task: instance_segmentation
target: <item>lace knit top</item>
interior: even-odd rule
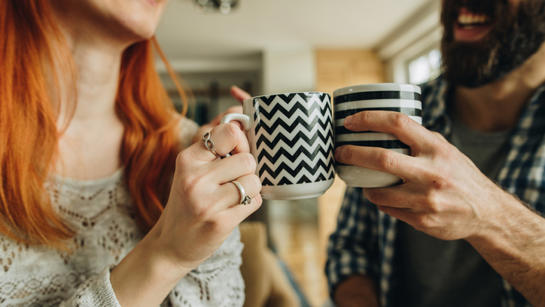
[[[0,306],[120,306],[115,296],[109,280],[109,270],[121,261],[143,236],[136,223],[135,212],[128,192],[123,181],[123,171],[119,170],[110,177],[91,181],[82,181],[56,177],[50,179],[47,186],[53,204],[58,213],[76,232],[73,251],[69,254],[60,252],[43,246],[28,246],[14,242],[0,235]],[[170,293],[161,306],[242,306],[244,299],[244,284],[239,270],[242,246],[237,228],[213,255],[194,270],[184,277]],[[185,148],[198,126],[185,118],[182,122],[182,139]]]

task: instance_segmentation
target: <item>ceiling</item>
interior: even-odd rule
[[[430,0],[256,0],[241,0],[238,8],[228,15],[202,12],[193,4],[193,0],[170,0],[157,32],[158,40],[169,58],[173,60],[187,58],[220,57],[239,56],[258,52],[267,49],[314,48],[373,48],[398,26],[416,13]]]

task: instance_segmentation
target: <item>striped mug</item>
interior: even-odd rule
[[[405,144],[401,142],[393,135],[371,131],[367,132],[356,132],[347,130],[344,126],[344,119],[348,116],[363,111],[380,110],[400,112],[405,114],[418,123],[422,123],[422,114],[421,91],[419,87],[409,84],[381,83],[383,84],[368,84],[345,87],[334,91],[335,143],[335,148],[344,145],[379,147],[406,154],[410,154],[410,148]],[[348,186],[357,187],[384,187],[394,185],[401,179],[394,175],[374,170],[356,166],[342,164],[337,162],[335,166],[336,172]]]

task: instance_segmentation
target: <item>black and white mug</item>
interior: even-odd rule
[[[252,153],[258,163],[256,172],[262,183],[262,198],[267,199],[287,200],[318,197],[330,187],[335,178],[334,165],[334,138],[331,99],[328,94],[319,92],[303,92],[260,96],[247,99],[243,102],[243,114],[228,114],[221,121],[225,123],[235,120],[241,122],[246,131]]]
[[[368,84],[345,87],[334,91],[335,141],[335,148],[345,145],[380,147],[405,154],[410,154],[410,148],[392,135],[378,132],[356,132],[348,130],[344,127],[344,119],[349,116],[364,111],[379,110],[400,112],[406,114],[412,119],[421,124],[422,118],[421,88],[417,86],[409,84],[383,83],[381,84]],[[399,182],[400,178],[394,175],[374,170],[351,165],[342,164],[337,162],[335,167],[338,175],[348,186],[369,188],[390,186]]]

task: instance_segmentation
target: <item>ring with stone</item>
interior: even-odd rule
[[[248,196],[245,191],[244,187],[237,181],[231,181],[235,186],[238,189],[240,198],[239,199],[239,205],[247,205],[251,203],[251,197]]]

